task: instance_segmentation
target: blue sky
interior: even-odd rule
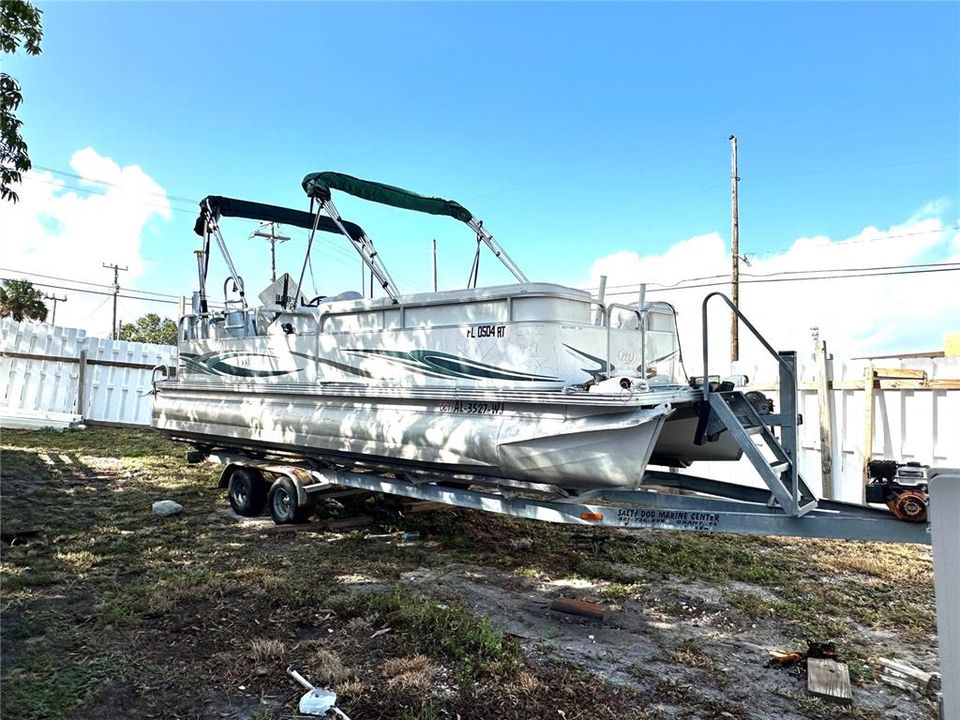
[[[483,220],[532,278],[584,284],[594,260],[623,251],[653,255],[688,237],[714,232],[729,238],[729,133],[740,136],[741,248],[750,254],[781,251],[803,236],[851,237],[867,226],[891,227],[938,198],[947,224],[957,219],[960,100],[960,6],[954,3],[580,4],[43,3],[45,32],[43,56],[4,58],[4,64],[23,84],[22,120],[35,166],[70,171],[71,154],[88,146],[122,166],[138,165],[169,194],[173,213],[147,219],[140,251],[148,264],[132,284],[145,289],[188,294],[194,241],[190,200],[220,194],[305,207],[299,180],[309,171],[333,169],[459,200]],[[402,287],[429,285],[429,238],[440,243],[441,285],[451,287],[466,280],[473,243],[470,231],[449,219],[427,218],[341,199],[340,210],[369,230]],[[321,292],[352,288],[349,262],[318,256]],[[265,269],[265,250],[251,241],[239,249],[240,259]],[[294,265],[294,242],[282,250],[282,265]],[[501,272],[480,277],[505,281]]]

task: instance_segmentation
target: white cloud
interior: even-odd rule
[[[56,176],[42,171],[28,172],[19,190],[20,203],[0,203],[0,232],[3,238],[0,276],[21,277],[20,271],[104,284],[112,283],[112,273],[102,267],[102,263],[116,263],[130,269],[120,274],[120,286],[132,287],[145,270],[146,262],[140,252],[146,227],[157,218],[170,219],[171,210],[166,191],[137,165],[122,166],[89,147],[74,152],[69,164],[77,178]],[[57,324],[84,328],[94,334],[102,335],[109,332],[111,317],[109,297],[52,288],[51,293],[68,296],[68,301],[57,307]],[[121,320],[131,320],[137,315],[164,308],[156,305],[121,299]],[[38,283],[67,284],[53,279],[32,278]],[[93,288],[107,293],[108,288]]]
[[[766,275],[811,270],[835,270],[960,260],[960,234],[943,224],[947,203],[934,200],[904,222],[884,230],[869,226],[854,236],[837,241],[824,236],[799,238],[785,251],[750,259],[751,265],[741,264],[740,307],[776,349],[811,350],[811,328],[816,326],[836,358],[878,353],[940,349],[944,332],[960,329],[960,273],[948,272],[849,279],[755,283]],[[615,286],[647,282],[647,301],[662,300],[674,304],[678,311],[680,331],[688,372],[698,373],[701,366],[701,303],[705,295],[714,290],[729,294],[729,285],[683,289],[664,288],[685,279],[724,276],[684,285],[723,282],[730,273],[729,247],[717,232],[680,241],[658,255],[642,256],[627,250],[597,260],[591,268],[589,284],[596,288],[601,275],[607,275],[609,292],[618,292]],[[729,315],[717,300],[711,302],[710,320],[711,371],[726,372],[729,353]],[[741,358],[747,368],[764,357],[763,351],[742,328],[740,334]],[[615,297],[620,302],[636,300],[632,293]]]

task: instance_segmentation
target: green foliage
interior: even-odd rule
[[[135,321],[135,323],[122,323],[117,339],[129,341],[173,345],[177,344],[177,327],[173,320],[166,318],[161,318],[157,313],[148,313]]]
[[[47,308],[43,301],[43,293],[35,288],[31,282],[26,280],[4,280],[0,290],[0,317],[11,317],[19,323],[26,319],[45,320],[47,316]]]
[[[0,199],[17,202],[18,196],[11,186],[21,181],[23,173],[31,169],[27,145],[20,133],[22,122],[14,115],[23,100],[19,83],[7,73],[0,73]],[[0,0],[0,50],[5,53],[16,53],[21,47],[30,55],[40,55],[42,37],[41,10],[25,0]]]

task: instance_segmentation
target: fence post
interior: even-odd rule
[[[81,349],[79,356],[78,387],[77,390],[77,405],[76,409],[77,413],[82,419],[86,417],[85,408],[85,390],[87,367],[87,362],[88,354],[86,349]]]
[[[815,352],[817,364],[817,387],[820,445],[821,483],[823,499],[836,499],[833,477],[833,437],[832,433],[834,409],[832,385],[830,374],[831,359],[827,355],[826,342],[821,340],[816,343]]]
[[[960,598],[956,592],[960,581],[960,536],[956,528],[956,521],[960,508],[960,472],[951,472],[932,478],[929,486],[933,560],[941,677],[942,675],[941,716],[942,720],[960,717]]]
[[[872,365],[866,368],[864,372],[864,432],[863,461],[861,483],[861,502],[865,504],[865,494],[866,486],[870,481],[869,466],[873,453],[874,431],[874,393],[877,374]]]

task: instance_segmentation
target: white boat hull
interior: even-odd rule
[[[351,464],[373,463],[400,466],[404,464],[446,472],[525,481],[571,488],[633,487],[639,483],[670,408],[666,404],[653,407],[574,404],[468,400],[287,395],[275,392],[238,393],[232,390],[165,388],[156,397],[156,425],[170,435],[214,447],[251,447],[334,459]]]

